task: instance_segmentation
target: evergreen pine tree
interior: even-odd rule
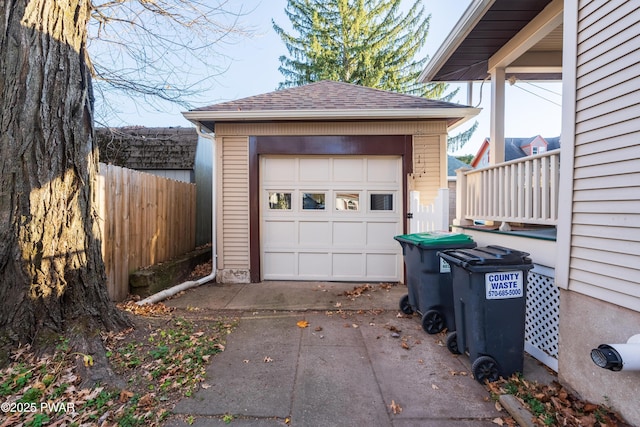
[[[403,15],[400,10],[401,0],[289,0],[285,11],[292,24],[293,32],[289,33],[273,21],[273,27],[288,48],[289,56],[280,57],[281,65],[279,69],[285,78],[279,88],[292,87],[323,80],[341,81],[379,89],[422,96],[435,99],[450,100],[456,92],[444,96],[447,84],[419,84],[417,79],[428,58],[414,60],[426,41],[430,16],[426,16],[420,0],[416,0],[408,12]]]
[[[401,0],[288,0],[285,12],[291,22],[293,32],[287,32],[272,20],[273,28],[286,45],[289,55],[280,57],[280,70],[285,80],[278,85],[280,89],[298,86],[323,80],[341,81],[368,87],[448,101],[456,95],[457,90],[445,94],[448,85],[444,83],[418,83],[418,77],[428,58],[415,59],[426,42],[429,28],[430,15],[426,15],[420,0],[416,0],[405,14],[400,11]],[[471,136],[476,127],[475,124],[470,130],[454,137],[452,141],[452,149],[461,147]]]

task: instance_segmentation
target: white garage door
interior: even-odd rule
[[[400,246],[392,237],[402,233],[402,165],[400,156],[295,157],[287,156],[262,156],[260,164],[261,256],[262,275],[264,280],[387,281],[400,281],[402,272],[402,255]]]

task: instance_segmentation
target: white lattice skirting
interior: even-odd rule
[[[537,265],[530,271],[528,276],[525,329],[525,350],[532,356],[553,370],[558,372],[558,349],[560,292],[554,283],[555,272],[552,268]]]

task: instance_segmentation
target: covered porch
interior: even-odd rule
[[[513,2],[506,0],[477,0],[472,2],[452,31],[420,75],[420,82],[468,82],[468,104],[473,105],[472,82],[487,82],[491,86],[489,166],[479,169],[458,169],[457,174],[456,197],[456,217],[453,222],[452,229],[472,236],[479,246],[498,245],[529,253],[535,267],[530,273],[527,294],[527,316],[525,330],[526,351],[554,370],[558,371],[558,349],[560,292],[555,283],[557,248],[558,205],[560,186],[560,149],[505,162],[505,85],[512,80],[535,81],[562,81],[563,0],[535,0],[524,2]]]

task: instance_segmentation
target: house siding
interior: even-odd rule
[[[248,269],[249,263],[249,188],[248,137],[221,137],[221,168],[224,172],[221,181],[221,192],[219,208],[220,217],[219,228],[221,235],[218,254],[219,260],[218,268],[226,270],[241,270]]]
[[[564,4],[562,161],[560,171],[563,182],[560,190],[555,284],[560,287],[560,312],[558,374],[561,382],[577,392],[583,399],[615,408],[630,425],[640,425],[640,406],[636,403],[640,372],[626,370],[614,372],[595,366],[589,352],[603,343],[623,343],[640,330],[640,285],[637,278],[640,258],[640,206],[638,201],[640,161],[639,137],[640,117],[637,105],[640,71],[638,66],[628,67],[629,63],[638,64],[638,52],[625,56],[638,43],[639,3],[620,0],[603,1],[565,0]]]
[[[413,164],[414,171],[425,167],[425,173],[421,174],[408,182],[409,189],[420,189],[422,203],[429,204],[433,202],[438,193],[438,188],[446,188],[446,159],[446,144],[447,124],[442,120],[424,121],[335,122],[244,123],[216,123],[215,136],[220,152],[218,167],[219,188],[217,210],[218,241],[217,246],[219,281],[236,282],[248,282],[251,265],[250,254],[250,229],[249,214],[250,210],[249,187],[249,136],[348,135],[413,135],[414,146],[424,155],[424,164],[416,164],[415,153]]]
[[[640,276],[640,149],[637,142],[640,137],[640,88],[638,70],[639,55],[628,55],[640,49],[640,10],[637,3],[619,0],[604,2],[579,1],[577,43],[575,133],[571,240],[568,285],[568,289],[640,312],[640,286],[635,279]]]

